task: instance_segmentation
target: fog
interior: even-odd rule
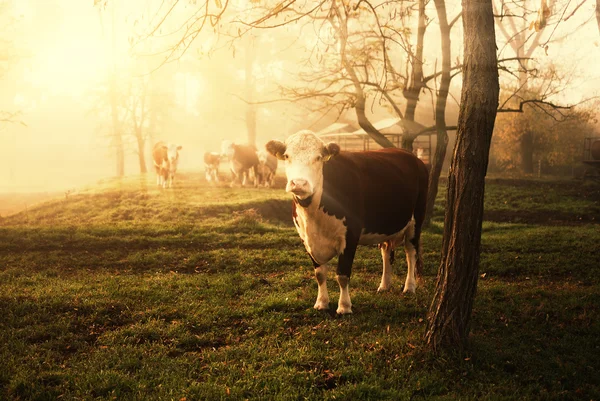
[[[234,16],[249,12],[244,2],[229,2],[228,19],[214,28],[209,23],[181,54],[170,55],[168,49],[180,40],[183,32],[179,29],[201,6],[181,1],[160,25],[161,17],[173,2],[154,0],[101,1],[61,0],[0,1],[2,59],[0,71],[0,110],[13,121],[0,123],[0,192],[23,191],[46,191],[75,189],[116,174],[110,102],[110,79],[114,77],[119,99],[125,104],[144,88],[149,88],[145,98],[147,115],[144,124],[148,170],[153,171],[148,147],[158,140],[182,144],[180,170],[197,171],[203,169],[203,152],[218,150],[223,139],[246,143],[248,101],[256,102],[256,130],[258,147],[273,138],[283,138],[300,129],[319,130],[339,119],[357,124],[353,110],[326,113],[326,102],[321,105],[318,100],[287,102],[279,87],[300,86],[299,73],[318,66],[312,59],[317,46],[328,47],[325,30],[299,24],[250,32],[240,38],[234,37],[248,28]],[[555,40],[574,30],[573,35],[536,52],[542,65],[551,61],[572,75],[572,83],[557,96],[562,101],[573,103],[595,95],[600,87],[599,50],[600,35],[594,21],[585,23],[593,13],[590,3],[560,25]],[[139,174],[140,170],[133,131],[124,106],[120,112],[122,137],[125,144],[125,175]],[[439,64],[437,26],[431,24],[424,62],[431,71]],[[415,120],[426,126],[433,124],[433,102],[430,93],[425,91],[420,101]],[[452,83],[447,115],[449,126],[455,123],[461,82],[459,75]],[[394,116],[390,108],[379,102],[369,103],[368,114],[374,121]],[[453,59],[459,59],[461,54],[460,28],[453,31]],[[448,2],[448,11],[453,16],[459,11],[459,2]],[[252,91],[247,90],[247,71],[252,71]],[[251,52],[247,40],[254,40]]]

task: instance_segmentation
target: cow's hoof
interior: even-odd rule
[[[352,314],[352,311],[351,306],[339,306],[336,312],[339,315]]]
[[[328,310],[329,308],[329,302],[327,301],[317,301],[314,306],[314,309],[321,311],[324,310]]]
[[[414,294],[416,289],[416,285],[412,284],[414,285],[409,285],[405,286],[405,287],[403,291],[404,294],[411,293],[409,294]]]
[[[380,285],[377,290],[378,293],[386,292],[390,290],[391,286],[390,285],[384,286],[386,285]]]

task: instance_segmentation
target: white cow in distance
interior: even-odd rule
[[[157,185],[164,187],[162,188],[172,187],[175,174],[177,170],[179,158],[179,151],[183,146],[169,143],[170,144],[160,141],[153,146],[152,156],[157,176]]]

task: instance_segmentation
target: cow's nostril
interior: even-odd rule
[[[303,179],[296,179],[291,181],[292,187],[303,187],[307,185],[307,181]]]

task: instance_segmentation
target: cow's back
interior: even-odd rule
[[[390,234],[397,232],[406,226],[420,206],[426,199],[428,178],[427,170],[423,162],[411,153],[398,148],[388,148],[374,151],[358,152],[341,152],[324,165],[324,189],[332,198],[337,200],[329,203],[339,203],[347,205],[342,213],[348,218],[357,218],[365,232],[371,233]]]
[[[257,166],[259,162],[255,147],[250,145],[234,145],[234,152],[232,160],[236,162],[240,165],[242,169],[248,169]]]
[[[162,165],[164,161],[168,161],[167,152],[166,146],[167,146],[165,142],[160,141],[155,144],[153,148],[152,155],[154,163],[157,167]]]

